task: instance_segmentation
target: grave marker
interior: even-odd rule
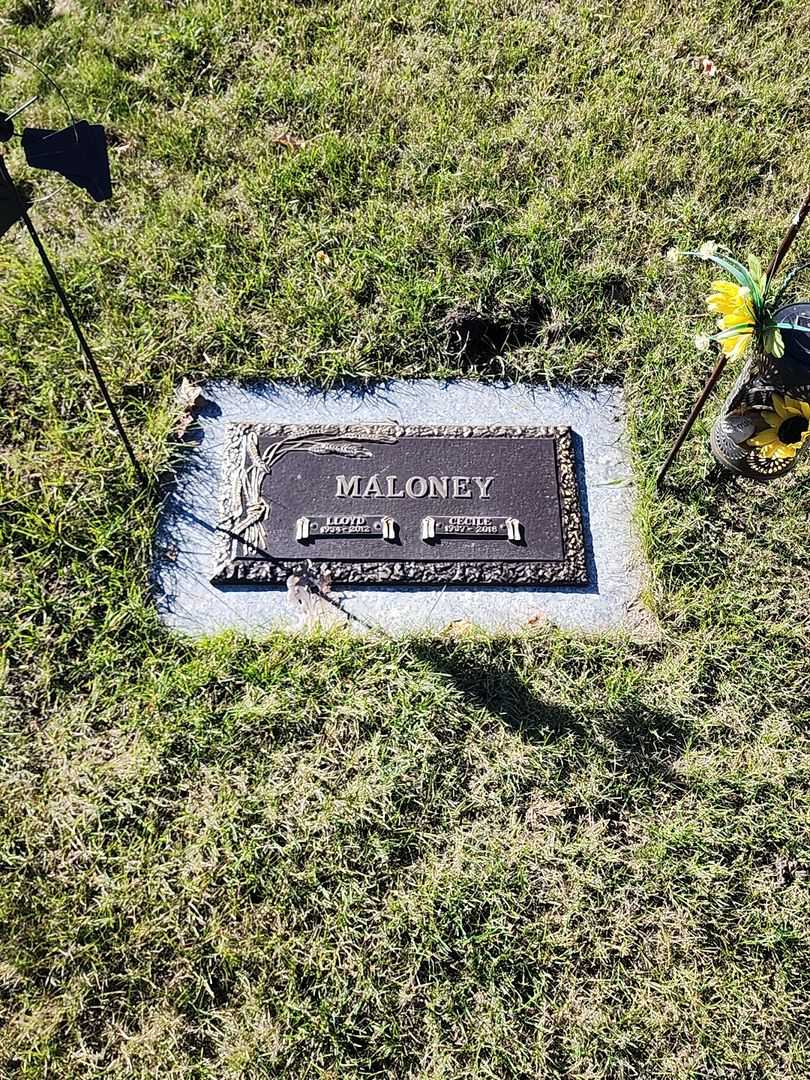
[[[588,578],[572,436],[569,427],[370,425],[268,425],[241,423],[230,425],[226,448],[219,565],[212,579],[217,584],[242,582],[283,584],[289,576],[320,568],[339,583],[587,585]]]

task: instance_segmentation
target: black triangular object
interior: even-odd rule
[[[4,235],[22,216],[19,199],[16,191],[0,176],[0,236]]]
[[[87,191],[95,201],[100,202],[110,198],[111,196],[111,191],[108,180],[107,187],[103,187],[103,181],[99,182],[98,178],[60,170],[57,170],[68,180],[75,185]]]
[[[100,125],[92,125],[83,120],[60,131],[53,131],[49,129],[25,128],[22,134],[22,144],[27,161],[30,166],[58,172],[73,183],[87,191],[95,201],[99,202],[111,198],[112,192],[105,129]]]
[[[34,128],[27,127],[22,131],[21,139],[28,164],[38,168],[42,159],[50,157],[61,156],[77,149],[81,144],[81,132],[90,125],[85,121],[80,121],[75,124],[61,130]]]

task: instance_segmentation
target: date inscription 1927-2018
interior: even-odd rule
[[[228,442],[222,524],[223,546],[215,583],[246,581],[283,583],[287,576],[321,564],[336,580],[360,582],[586,584],[587,574],[572,438],[568,428],[451,427],[400,427],[388,424],[342,427],[234,425]]]

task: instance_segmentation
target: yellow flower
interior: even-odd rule
[[[750,290],[746,287],[733,282],[721,280],[715,280],[711,287],[712,291],[707,299],[707,305],[710,311],[725,316],[733,313],[742,312],[747,313],[748,317],[753,319],[753,310],[750,305]]]
[[[755,317],[749,288],[728,281],[717,280],[712,283],[712,291],[706,300],[709,311],[721,316],[717,323],[720,331],[727,331],[733,328],[739,328],[737,332],[722,340],[720,344],[723,352],[732,359],[736,359],[743,354],[751,341],[755,325]]]
[[[748,439],[747,444],[757,449],[764,458],[781,460],[793,458],[810,436],[810,404],[790,397],[773,394],[772,399],[773,410],[766,410],[761,414],[769,426]]]

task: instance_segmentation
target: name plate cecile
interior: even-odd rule
[[[573,441],[570,429],[563,427],[340,425],[264,425],[246,423],[230,425],[226,447],[218,564],[211,580],[220,584],[243,582],[283,584],[289,576],[320,566],[339,582],[369,583],[586,585],[588,577]]]

